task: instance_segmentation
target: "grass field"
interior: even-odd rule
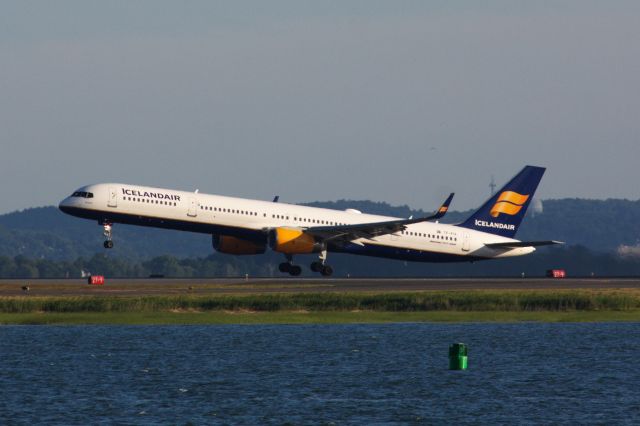
[[[27,295],[0,297],[0,324],[244,324],[271,323],[276,324],[327,323],[416,322],[422,321],[449,322],[497,321],[502,322],[529,321],[640,321],[640,290],[511,290],[505,291],[479,290],[475,291],[444,291],[367,293],[295,293],[231,295],[101,296],[40,297]]]
[[[536,311],[523,312],[451,311],[409,312],[374,312],[370,311],[352,312],[338,312],[334,311],[314,312],[285,311],[279,312],[232,312],[220,311],[198,312],[106,312],[94,313],[90,312],[78,313],[0,313],[0,324],[35,325],[39,324],[64,325],[99,324],[124,325],[186,325],[239,324],[336,324],[361,323],[441,322],[457,323],[462,322],[619,322],[640,322],[640,309],[631,311],[568,311],[564,312]]]

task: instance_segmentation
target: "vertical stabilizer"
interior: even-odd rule
[[[514,237],[530,203],[541,179],[546,169],[542,167],[525,166],[520,172],[490,198],[473,214],[464,222],[458,226],[498,235],[510,238]]]

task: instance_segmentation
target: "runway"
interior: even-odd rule
[[[0,280],[0,296],[83,296],[87,295],[136,296],[192,294],[198,295],[321,292],[370,292],[374,293],[399,291],[406,292],[456,290],[532,290],[555,289],[640,289],[640,278],[577,278],[561,279],[539,278],[528,279],[512,278],[354,278],[348,279],[288,278],[253,278],[247,279],[233,278],[189,279],[107,279],[105,285],[101,286],[88,285],[85,279],[4,280]]]

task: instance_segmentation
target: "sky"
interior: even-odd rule
[[[568,1],[268,1],[46,1],[0,1],[0,213],[55,203],[86,183],[120,182],[269,200],[277,193],[284,202],[348,199],[369,199],[433,211],[449,192],[457,192],[451,208],[460,210],[478,206],[488,195],[492,175],[499,187],[528,163],[549,168],[536,195],[540,198],[640,198],[640,1]]]

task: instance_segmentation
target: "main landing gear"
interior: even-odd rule
[[[301,274],[302,270],[300,266],[296,265],[293,264],[293,257],[290,255],[286,255],[287,261],[279,264],[279,268],[280,272],[287,273],[288,273],[292,276],[298,276]]]
[[[331,266],[327,265],[324,265],[320,262],[316,261],[311,263],[310,268],[313,272],[320,272],[321,275],[326,276],[331,276],[333,272],[333,270]]]
[[[322,250],[319,256],[319,261],[315,261],[311,263],[310,268],[313,272],[319,272],[323,276],[331,276],[333,272],[332,267],[326,264],[327,250]]]
[[[319,256],[319,261],[315,261],[311,263],[310,267],[311,271],[315,272],[319,272],[323,276],[330,276],[334,273],[332,267],[325,263],[327,254],[324,249]],[[300,266],[293,264],[293,255],[286,255],[287,261],[279,264],[279,268],[280,272],[284,273],[288,273],[292,276],[298,276],[301,274],[302,270]]]
[[[105,238],[104,244],[103,245],[105,249],[109,249],[113,248],[112,233],[112,224],[106,221],[101,223],[103,227],[103,234]]]

